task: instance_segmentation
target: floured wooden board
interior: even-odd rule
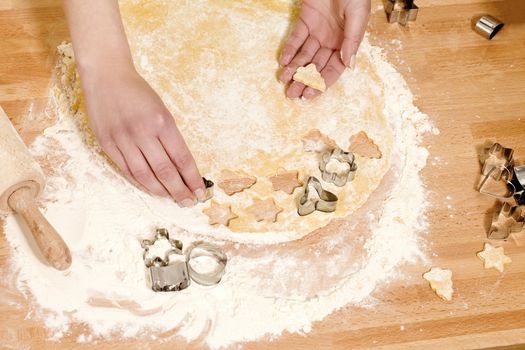
[[[419,174],[429,152],[419,145],[421,134],[432,130],[428,118],[414,106],[403,79],[383,57],[380,49],[364,41],[360,53],[360,69],[346,72],[335,86],[313,102],[286,100],[283,86],[275,80],[277,51],[289,28],[290,1],[203,1],[182,3],[159,1],[120,1],[137,68],[159,94],[175,118],[205,177],[216,182],[213,200],[190,208],[181,208],[170,199],[153,197],[128,184],[101,151],[90,129],[70,43],[59,45],[58,79],[53,87],[49,109],[57,114],[57,122],[36,139],[32,148],[34,156],[47,162],[48,186],[42,197],[43,208],[71,248],[74,262],[67,274],[50,271],[36,256],[16,221],[8,217],[5,233],[18,252],[14,261],[18,283],[25,284],[53,338],[62,339],[66,328],[81,324],[87,328],[80,340],[95,341],[116,336],[135,337],[146,332],[153,337],[168,333],[190,342],[201,337],[208,347],[218,348],[285,332],[307,332],[312,324],[344,305],[361,303],[379,285],[390,279],[402,262],[415,261],[422,256],[418,237],[427,223],[422,217],[427,204]],[[219,244],[229,257],[225,275],[217,287],[202,289],[195,282],[182,292],[154,293],[148,286],[140,241],[150,238],[160,226],[186,246],[199,239]],[[380,160],[356,156],[357,174],[344,187],[322,182],[322,187],[338,196],[336,212],[327,213],[320,210],[302,218],[296,210],[302,188],[296,188],[310,176],[321,178],[318,152],[311,152],[305,138],[317,138],[327,146],[349,147],[350,136],[362,130],[372,137],[384,153]],[[275,191],[275,176],[285,169],[294,169],[282,190]],[[58,154],[61,162],[47,159],[48,154]]]
[[[525,318],[521,306],[525,303],[523,285],[525,276],[524,235],[516,236],[503,243],[507,255],[513,259],[502,275],[494,269],[486,270],[474,253],[481,249],[485,229],[481,219],[492,202],[479,194],[464,183],[475,183],[479,170],[474,164],[477,154],[471,145],[482,144],[488,137],[513,146],[520,155],[525,151],[522,142],[524,100],[518,92],[523,84],[523,43],[524,28],[521,24],[522,3],[489,1],[483,3],[469,0],[454,4],[421,0],[422,16],[406,30],[387,24],[380,1],[373,1],[370,31],[407,78],[410,87],[417,91],[417,105],[432,116],[441,130],[441,137],[427,139],[431,148],[429,164],[423,172],[424,179],[432,188],[432,214],[429,218],[431,226],[425,238],[431,247],[433,264],[450,267],[454,272],[455,297],[452,303],[445,303],[436,296],[421,276],[431,265],[414,266],[407,273],[407,279],[381,287],[374,294],[368,307],[346,307],[315,324],[310,332],[303,334],[288,334],[278,338],[264,338],[242,346],[247,349],[302,349],[309,347],[337,349],[360,348],[398,349],[415,348],[472,348],[520,344],[524,342]],[[13,0],[0,6],[0,39],[7,35],[10,40],[0,40],[0,50],[4,64],[0,66],[0,101],[26,141],[33,139],[55,115],[36,115],[46,103],[50,73],[49,57],[54,55],[54,45],[67,37],[59,0],[44,0],[36,2]],[[202,338],[185,347],[180,339],[167,338],[171,333],[162,334],[163,340],[146,338],[102,339],[96,344],[76,342],[87,339],[85,326],[75,326],[58,342],[48,339],[51,335],[41,319],[35,318],[35,305],[19,294],[14,278],[10,273],[13,256],[19,253],[9,247],[0,234],[0,264],[2,269],[0,339],[6,348],[63,349],[127,349],[141,347],[203,349]],[[474,12],[489,12],[504,21],[507,27],[491,42],[473,33],[467,23]],[[144,311],[130,301],[117,299],[98,303]],[[43,164],[65,164],[57,153],[40,158]],[[483,88],[496,80],[505,80],[504,88],[487,92]],[[454,81],[454,94],[450,94],[450,81]],[[486,69],[487,74],[479,75],[480,66]],[[472,86],[473,79],[480,83],[477,88]],[[28,105],[34,111],[28,115]],[[446,16],[452,11],[456,16]]]

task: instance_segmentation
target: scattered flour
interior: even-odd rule
[[[402,77],[384,58],[379,48],[371,46],[365,37],[360,52],[360,62],[368,62],[369,69],[377,73],[376,89],[393,138],[389,176],[394,180],[378,197],[377,209],[360,214],[364,222],[340,221],[325,235],[309,244],[297,245],[294,232],[238,233],[226,229],[214,230],[202,220],[201,205],[194,209],[180,208],[168,199],[152,198],[128,184],[86,138],[82,118],[64,108],[64,92],[55,90],[52,108],[58,115],[57,123],[45,130],[32,146],[31,152],[39,159],[46,159],[57,153],[65,157],[60,163],[54,162],[42,200],[45,214],[71,248],[73,264],[67,272],[56,271],[43,264],[23,226],[16,216],[6,217],[5,234],[12,248],[12,269],[18,273],[18,289],[31,296],[38,307],[33,315],[43,319],[53,339],[59,339],[70,332],[74,323],[84,323],[91,332],[78,335],[77,341],[82,343],[119,334],[125,338],[147,333],[155,338],[163,334],[181,336],[190,341],[203,337],[209,347],[218,348],[267,336],[271,339],[286,331],[308,333],[314,321],[318,321],[345,305],[362,303],[372,293],[377,285],[399,277],[399,264],[425,259],[420,249],[420,233],[426,229],[425,211],[427,204],[419,172],[424,166],[429,152],[418,145],[422,134],[433,130],[427,118],[413,105],[412,96]],[[185,244],[198,239],[205,239],[223,246],[229,258],[225,276],[218,286],[211,288],[201,287],[194,283],[188,289],[174,293],[154,293],[146,287],[140,240],[153,237],[155,227],[166,227],[172,236],[182,240]],[[368,75],[367,71],[359,70],[343,75],[338,87],[352,92],[355,77]],[[260,117],[259,123],[266,123],[263,103],[255,99],[250,102],[253,117]],[[369,124],[366,133],[380,134],[385,126]],[[354,94],[358,104],[366,105],[365,95]],[[277,17],[281,26],[287,23],[286,17]],[[142,56],[141,63],[149,64],[148,56]]]

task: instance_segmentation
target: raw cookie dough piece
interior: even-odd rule
[[[327,151],[331,149],[338,148],[336,142],[326,135],[321,133],[319,129],[312,129],[306,134],[301,139],[303,143],[303,150],[306,152],[316,152],[321,153]]]
[[[283,209],[277,206],[272,198],[269,198],[264,200],[256,199],[252,205],[248,209],[255,217],[257,221],[261,221],[274,222],[277,220],[277,216]]]
[[[292,194],[296,187],[302,187],[302,183],[298,179],[298,171],[286,171],[285,169],[281,169],[277,171],[276,175],[272,176],[269,178],[272,183],[272,186],[275,191],[281,190],[289,194]]]
[[[477,253],[477,255],[484,263],[484,269],[495,268],[500,272],[504,272],[504,264],[508,264],[508,263],[512,262],[512,259],[504,254],[504,250],[502,246],[497,248],[493,246],[489,243],[485,243],[483,251]]]
[[[226,206],[222,206],[215,201],[213,199],[211,202],[210,208],[203,209],[204,214],[206,214],[209,218],[209,225],[221,225],[228,226],[230,221],[238,217],[238,216],[231,211],[231,205]]]
[[[450,270],[434,267],[424,274],[423,273],[423,278],[427,280],[430,284],[431,288],[435,291],[438,296],[447,301],[451,301],[453,292],[452,283],[452,273]]]
[[[350,145],[348,151],[363,157],[380,159],[383,156],[378,146],[368,136],[365,131],[361,131],[357,134],[351,136],[350,141]]]
[[[248,174],[241,170],[235,171],[226,169],[221,171],[220,178],[218,182],[218,186],[223,189],[225,193],[231,196],[235,193],[243,191],[245,189],[249,188],[255,184],[257,180],[257,178]]]
[[[323,92],[326,90],[326,86],[325,81],[322,76],[317,70],[315,64],[311,63],[305,67],[299,67],[293,77],[293,80],[304,84],[305,85],[320,91]]]

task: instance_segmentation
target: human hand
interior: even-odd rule
[[[194,160],[177,127],[173,118],[159,97],[148,84],[133,68],[114,71],[109,74],[82,74],[82,82],[91,126],[102,148],[130,181],[156,195],[173,197],[181,206],[188,207],[193,206],[196,198],[202,201],[205,196],[205,187]]]
[[[292,34],[285,44],[280,57],[279,62],[283,69],[278,79],[285,83],[290,83],[286,93],[289,98],[303,97],[309,99],[318,96],[321,92],[298,82],[292,81],[293,76],[298,68],[313,62],[324,79],[327,86],[333,85],[342,74],[346,66],[353,69],[355,65],[355,56],[364,35],[370,11],[370,0],[303,0],[300,14]]]

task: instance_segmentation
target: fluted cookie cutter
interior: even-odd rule
[[[511,233],[518,233],[523,229],[525,222],[525,211],[522,206],[512,205],[507,202],[503,202],[500,209],[493,214],[492,223],[487,236],[491,239],[507,239]]]
[[[158,228],[154,240],[142,240],[141,245],[144,250],[143,254],[143,258],[145,266],[148,270],[148,283],[152,290],[158,292],[166,292],[183,290],[189,286],[191,280],[201,285],[210,286],[219,283],[225,271],[225,267],[227,262],[227,256],[218,246],[205,242],[198,242],[191,244],[189,248],[183,253],[183,246],[182,242],[178,240],[170,239],[168,231],[163,228]],[[150,247],[154,245],[156,241],[161,239],[165,239],[170,243],[170,248],[165,252],[163,257],[156,256],[154,257],[150,256]],[[204,256],[212,260],[215,265],[211,271],[199,272],[197,261]]]
[[[303,193],[299,199],[298,208],[298,214],[301,216],[309,215],[315,211],[328,212],[334,212],[336,208],[338,197],[333,193],[323,189],[320,181],[316,177],[310,176],[303,188]],[[314,193],[310,192],[312,188],[315,192]]]
[[[330,183],[334,183],[336,186],[343,187],[348,181],[352,181],[354,179],[357,168],[357,164],[355,162],[355,156],[351,153],[345,152],[338,148],[335,148],[324,153],[321,157],[319,165],[323,180]],[[339,163],[346,164],[346,168],[339,171],[327,168],[331,161],[335,161]]]
[[[383,4],[387,19],[389,23],[398,23],[404,27],[408,21],[414,21],[417,19],[418,9],[413,0],[383,0]]]

